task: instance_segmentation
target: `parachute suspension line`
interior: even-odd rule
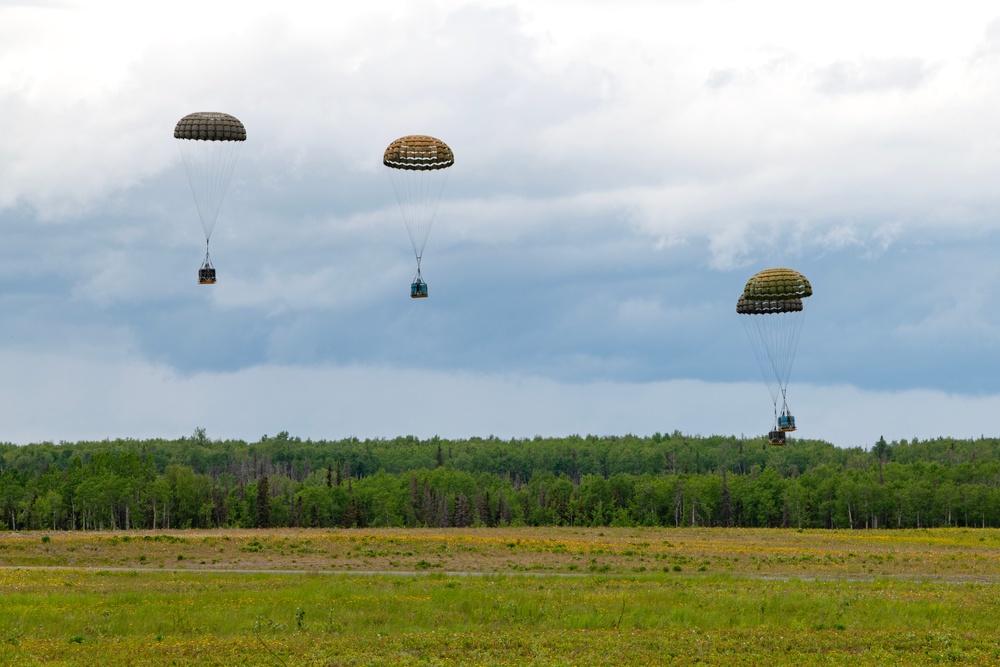
[[[211,226],[206,234],[209,238],[212,232],[228,188],[242,144],[242,142],[220,142],[224,144],[223,150],[218,152],[214,158],[218,165],[217,176],[212,185],[214,196],[217,201],[212,219]]]
[[[189,177],[189,182],[206,238],[210,238],[233,173],[243,141],[222,141],[180,140],[179,144],[184,164]]]
[[[448,176],[448,169],[419,170],[403,169],[387,169],[390,179],[416,258],[421,258]]]
[[[758,355],[758,361],[764,361],[761,369],[770,368],[772,374],[767,381],[776,386],[771,390],[776,403],[778,390],[786,389],[790,378],[791,370],[801,331],[805,310],[795,313],[748,315],[753,322],[751,340],[756,343],[755,351]]]
[[[780,323],[770,320],[775,316],[766,314],[744,316],[744,319],[749,319],[748,328],[752,345],[773,402],[776,405],[780,389],[780,375],[775,358],[772,352],[774,343],[773,339],[774,335],[773,328]]]
[[[776,429],[779,415],[785,415],[789,412],[786,398],[789,379],[802,327],[804,310],[799,312],[746,314],[740,317],[749,338],[754,355],[761,370],[764,381],[772,398]]]
[[[782,380],[783,392],[787,387],[789,381],[794,358],[796,353],[806,312],[805,307],[792,319],[794,320],[787,343],[785,358],[782,363],[785,370]]]
[[[769,374],[766,369],[771,365],[767,353],[763,328],[758,320],[764,315],[748,315],[739,317],[745,329],[756,360],[761,371],[762,377],[776,407],[777,399],[777,389],[773,375]]]
[[[776,366],[779,372],[777,377],[779,384],[782,403],[780,416],[789,416],[789,409],[787,403],[787,386],[790,378],[791,370],[801,331],[805,313],[804,307],[803,310],[786,318],[788,325],[780,332],[781,336],[775,341],[776,345],[772,348],[777,352],[776,359]]]

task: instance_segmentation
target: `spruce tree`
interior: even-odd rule
[[[255,521],[254,526],[260,528],[266,528],[270,527],[270,499],[269,480],[267,476],[262,476],[257,485]]]

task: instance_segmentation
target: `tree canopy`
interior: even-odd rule
[[[477,438],[453,440],[407,436],[392,439],[319,441],[298,439],[284,432],[252,442],[210,439],[201,428],[189,437],[172,440],[115,440],[18,446],[0,443],[0,529],[95,529],[284,526],[639,525],[759,526],[881,528],[948,526],[1000,526],[1000,439],[881,440],[871,449],[837,447],[824,441],[798,440],[786,448],[768,448],[763,439],[672,434],[513,439]]]

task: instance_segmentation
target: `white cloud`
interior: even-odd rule
[[[378,177],[378,155],[386,141],[417,126],[452,140],[460,157],[449,195],[491,204],[531,194],[526,202],[571,214],[574,200],[602,198],[634,218],[656,238],[715,237],[730,225],[772,225],[794,220],[820,228],[886,213],[938,227],[955,222],[946,202],[960,186],[964,199],[992,198],[992,178],[1000,160],[977,149],[1000,90],[965,65],[991,17],[979,3],[944,12],[900,12],[897,2],[874,8],[858,3],[802,8],[784,1],[749,8],[730,2],[664,3],[573,3],[575,21],[564,21],[565,4],[476,6],[460,2],[382,4],[363,9],[298,12],[299,4],[241,3],[240,11],[185,2],[158,9],[111,1],[51,9],[4,9],[31,40],[14,40],[0,59],[0,104],[9,111],[0,150],[0,207],[24,199],[49,216],[69,216],[179,164],[168,131],[177,117],[197,107],[218,106],[243,117],[251,133],[237,176],[277,194],[292,186],[316,190],[320,178]],[[893,91],[893,97],[864,95],[832,101],[815,86],[831,91]],[[186,19],[195,7],[203,21]],[[918,39],[931,29],[935,40]]]
[[[853,62],[838,61],[818,69],[819,90],[833,94],[868,93],[902,90],[912,90],[923,84],[931,73],[930,69],[925,62],[918,58],[899,57],[890,59],[865,60]]]

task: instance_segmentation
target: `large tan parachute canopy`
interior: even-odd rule
[[[797,298],[777,300],[753,300],[739,297],[736,308],[737,313],[743,315],[755,315],[799,312],[803,310],[803,306],[802,299]]]
[[[216,112],[196,112],[183,117],[175,126],[174,139],[181,139],[211,141],[246,141],[246,131],[243,123],[233,116],[228,114]]]
[[[431,136],[419,135],[409,135],[393,141],[384,152],[383,162],[386,167],[397,169],[422,171],[443,169],[450,167],[454,164],[454,155],[451,149],[442,141]]]
[[[742,298],[749,300],[774,301],[805,298],[812,295],[812,287],[808,280],[801,274],[793,270],[785,268],[772,268],[761,271],[750,278],[746,284]]]

